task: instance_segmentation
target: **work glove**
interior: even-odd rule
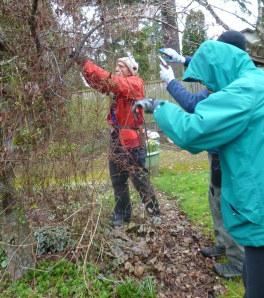
[[[160,79],[166,83],[168,84],[174,79],[175,79],[174,73],[172,68],[171,66],[165,67],[161,64],[160,65]]]
[[[170,48],[163,48],[159,49],[159,52],[164,55],[164,60],[168,62],[174,62],[182,64],[184,64],[186,60],[186,58],[175,51],[174,49]]]
[[[136,101],[132,109],[132,110],[134,114],[137,114],[137,109],[139,108],[143,108],[146,113],[148,113],[152,114],[157,106],[164,102],[161,100],[155,100],[151,98],[144,98],[144,99]]]

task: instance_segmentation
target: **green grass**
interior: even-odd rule
[[[203,227],[206,233],[211,233],[212,229],[212,222],[211,217],[209,211],[208,202],[205,198],[207,197],[207,190],[206,186],[208,179],[208,175],[207,171],[192,172],[175,172],[172,170],[161,170],[160,175],[154,178],[154,184],[161,190],[167,193],[173,198],[177,199],[183,211],[187,213],[189,218]]]
[[[159,175],[152,178],[153,183],[158,189],[167,193],[172,199],[176,199],[179,203],[180,207],[194,223],[200,225],[205,233],[213,238],[212,221],[208,201],[208,188],[209,172],[208,167],[207,154],[203,153],[198,155],[192,155],[184,151],[162,151],[161,158],[161,165]],[[239,298],[243,297],[244,291],[242,280],[239,278],[229,280],[222,280],[227,289],[225,294],[220,296],[219,298]]]
[[[131,278],[127,278],[123,281],[119,281],[110,276],[103,276],[95,266],[90,264],[85,267],[80,264],[74,264],[65,260],[57,262],[46,261],[40,262],[35,270],[31,270],[20,280],[4,288],[0,286],[0,298],[29,298],[60,297],[83,298],[87,297],[96,298],[109,298],[113,297],[126,298],[128,297],[133,298],[143,297],[144,298],[156,298],[155,287],[151,278],[147,278],[139,282]]]

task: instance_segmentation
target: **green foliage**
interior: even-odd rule
[[[219,298],[239,298],[244,297],[244,288],[243,283],[241,278],[232,278],[234,279],[227,280],[223,280],[223,282],[227,290],[225,294],[219,296]]]
[[[57,74],[54,73],[57,71],[61,73],[62,67],[61,63],[65,64],[65,52],[61,51],[65,47],[66,41],[61,32],[55,31],[47,33],[39,45],[38,40],[38,31],[34,39],[27,37],[35,34],[32,31],[40,27],[38,22],[42,19],[41,26],[44,31],[48,28],[57,28],[57,21],[54,16],[50,3],[46,2],[41,9],[36,3],[36,13],[40,18],[34,18],[34,9],[30,10],[32,3],[5,1],[0,1],[0,28],[1,42],[4,41],[4,46],[0,47],[0,61],[1,59],[0,70],[1,109],[1,126],[3,130],[4,139],[12,139],[14,144],[18,150],[16,152],[18,159],[19,154],[30,153],[34,150],[40,148],[50,135],[52,129],[57,127],[58,121],[62,123],[64,112],[64,100],[61,98],[66,98],[67,88],[56,80]],[[54,58],[50,59],[50,49],[52,48],[56,39],[56,51],[54,47],[52,54]],[[24,11],[26,15],[17,14],[18,11]],[[56,71],[52,67],[54,60],[56,65]],[[40,48],[45,44],[46,46],[41,50]]]
[[[198,10],[198,11],[191,10],[189,15],[187,16],[182,41],[182,54],[186,56],[192,56],[197,49],[203,41],[205,41],[207,37],[206,35],[205,26],[205,18],[203,12]]]
[[[131,53],[139,64],[139,74],[142,78],[146,80],[156,78],[156,74],[158,73],[158,67],[157,50],[160,46],[161,38],[160,29],[161,31],[160,25],[156,24],[151,25],[145,23],[144,26],[140,31],[130,32],[132,31],[123,30],[122,34],[117,38],[113,42],[110,46],[110,50],[115,53],[116,58],[129,55],[127,53]]]
[[[92,267],[88,267],[84,276],[81,268],[63,259],[62,261],[55,263],[45,261],[40,263],[34,271],[32,270],[28,272],[24,278],[14,283],[7,289],[3,293],[0,297],[66,297],[101,297],[99,296],[89,296],[89,292],[85,283],[84,277],[88,279],[92,282],[96,282],[97,273],[96,269]],[[96,286],[100,286],[93,291],[101,291],[102,287],[102,283],[97,283]],[[109,285],[106,282],[103,287],[107,289]],[[105,298],[110,296],[101,296]],[[33,289],[34,282],[35,284]]]
[[[6,139],[12,140],[12,145],[22,153],[32,150],[44,139],[44,129],[35,123],[31,127],[30,123],[34,118],[31,113],[34,109],[34,113],[40,109],[41,104],[37,95],[34,99],[34,102],[30,103],[30,95],[25,96],[21,90],[24,86],[22,88],[23,72],[18,68],[25,67],[21,60],[11,58],[9,63],[0,66],[1,97],[0,110],[4,115],[1,120],[1,125],[3,138]],[[7,60],[10,57],[6,57]]]
[[[75,95],[71,101],[67,104],[68,120],[69,128],[68,132],[76,138],[74,138],[78,143],[78,148],[75,146],[74,150],[77,149],[81,155],[86,155],[95,152],[99,153],[106,148],[108,139],[107,139],[109,127],[105,119],[108,112],[109,106],[109,97],[103,95],[96,92],[92,92],[86,88],[84,92]]]
[[[160,79],[157,76],[159,68],[159,62],[157,58],[157,51],[160,47],[162,41],[160,32],[161,28],[159,24],[155,23],[151,25],[146,25],[139,33],[137,42],[134,43],[132,52],[136,60],[139,64],[139,75],[146,80]]]
[[[61,158],[69,155],[77,149],[77,145],[73,143],[68,142],[65,138],[63,141],[59,142],[54,142],[50,143],[48,150],[47,157],[54,158]]]
[[[124,3],[129,4],[139,3],[141,1],[137,0],[124,0]]]
[[[37,254],[42,255],[42,254],[51,253],[61,252],[66,249],[74,246],[74,242],[71,238],[71,234],[69,230],[65,227],[60,227],[56,226],[58,227],[45,227],[41,228],[34,233],[35,238],[36,236],[37,244]]]
[[[133,54],[136,60],[139,64],[139,74],[145,79],[147,79],[147,74],[149,70],[150,66],[149,62],[148,55],[151,51],[151,46],[148,42],[148,31],[150,30],[143,29],[143,30],[137,33],[135,37],[136,37],[136,39],[133,43]]]
[[[128,298],[126,297],[133,298],[139,298],[137,297],[146,298],[155,298],[157,297],[155,291],[155,289],[153,285],[153,281],[151,278],[147,278],[140,284],[137,282],[131,279],[127,279],[124,283],[119,285],[116,290],[119,298]]]
[[[29,128],[24,127],[17,131],[16,135],[14,136],[13,143],[16,147],[18,147],[23,151],[27,151],[31,149],[36,145],[40,138],[42,134],[42,132],[40,128],[34,129],[33,127]]]
[[[109,98],[103,95],[96,92],[92,92],[86,88],[84,93],[76,94],[68,104],[67,107],[69,127],[70,133],[77,135],[79,133],[86,134],[85,137],[87,137],[87,141],[89,140],[89,136],[92,137],[92,133],[97,133],[102,131],[107,130],[108,126],[105,120],[108,111],[109,105]]]
[[[176,198],[183,210],[183,211],[187,213],[190,219],[204,227],[205,232],[209,234],[212,230],[212,222],[207,198],[208,188],[208,171],[204,170],[195,171],[189,172],[189,170],[185,172],[170,170],[164,170],[164,169],[160,171],[160,175],[154,178],[154,182],[157,187],[171,196]]]
[[[146,146],[147,150],[148,153],[152,153],[153,152],[159,151],[160,143],[157,141],[152,139],[148,139],[147,142]]]
[[[7,267],[8,261],[5,251],[0,247],[0,268],[2,268],[2,269]]]
[[[39,263],[36,269],[28,272],[25,277],[11,285],[0,294],[0,298],[21,298],[34,297],[38,298],[51,297],[60,297],[83,298],[87,297],[94,298],[107,298],[116,297],[123,298],[132,297],[154,298],[156,297],[152,279],[148,278],[140,283],[129,279],[119,282],[110,277],[106,278],[100,274],[98,268],[90,264],[85,269],[77,264],[74,264],[66,260],[62,260],[57,263],[46,261]]]

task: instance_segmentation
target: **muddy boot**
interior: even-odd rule
[[[126,208],[121,209],[119,205],[117,204],[115,208],[114,212],[112,216],[112,226],[115,227],[119,227],[123,225],[125,223],[129,223],[131,218],[132,212],[132,207],[130,203],[126,206]]]
[[[122,214],[118,213],[114,213],[112,216],[111,223],[112,221],[112,225],[115,229],[115,227],[119,227],[123,226],[124,223],[129,223],[130,221],[131,216],[129,215]]]
[[[214,246],[210,247],[205,247],[201,248],[200,253],[201,251],[201,254],[205,257],[219,257],[224,255],[225,253],[225,247],[223,246]]]
[[[151,200],[145,204],[145,209],[147,214],[151,217],[156,216],[160,216],[160,211],[158,202],[156,200],[155,198],[155,200]]]

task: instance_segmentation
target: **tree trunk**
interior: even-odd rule
[[[21,200],[16,196],[13,185],[14,175],[12,165],[5,165],[0,176],[0,201],[1,199],[0,213],[1,231],[3,246],[8,258],[8,267],[7,269],[13,279],[17,279],[21,277],[26,270],[30,268],[34,268],[33,245],[33,241],[28,222],[25,216],[25,211]]]
[[[161,8],[162,20],[166,23],[162,23],[163,39],[164,43],[164,47],[167,47],[175,49],[179,54],[180,52],[180,47],[179,34],[178,30],[173,29],[178,28],[177,17],[175,0],[167,0],[162,4]],[[174,70],[177,77],[181,77],[182,76],[183,68],[181,65],[174,65],[176,64],[172,65],[172,66]],[[170,27],[169,25],[173,26],[174,28]]]
[[[264,1],[262,0],[258,0],[258,16],[256,25],[256,29],[259,37],[260,37],[262,44],[264,41]]]

